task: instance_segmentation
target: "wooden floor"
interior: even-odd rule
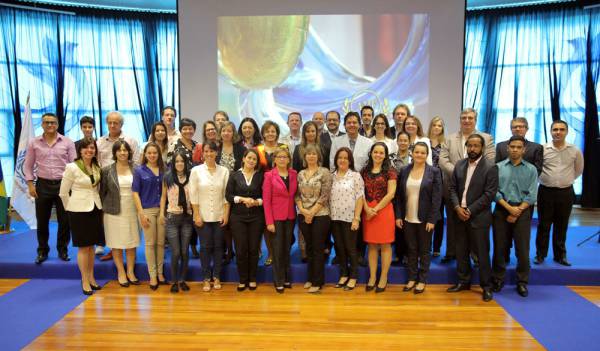
[[[586,299],[600,307],[600,287],[594,286],[572,286],[571,289]]]
[[[15,288],[28,281],[28,279],[0,279],[0,296],[1,296],[14,289]]]
[[[220,349],[261,349],[265,350],[294,349],[330,350],[345,349],[382,350],[386,349],[441,350],[538,350],[544,348],[535,340],[495,302],[485,303],[481,301],[481,294],[475,291],[452,294],[445,293],[446,286],[432,284],[422,296],[401,292],[401,286],[391,286],[383,294],[365,293],[363,285],[349,293],[329,286],[319,295],[307,294],[299,284],[281,296],[271,287],[263,284],[257,291],[236,292],[235,285],[225,284],[223,290],[207,293],[201,292],[199,283],[191,283],[192,290],[187,293],[171,294],[166,286],[153,293],[147,285],[123,289],[114,281],[70,313],[27,347],[28,350],[56,349],[66,350],[111,349],[213,350]]]

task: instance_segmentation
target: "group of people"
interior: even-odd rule
[[[347,112],[343,119],[345,133],[340,131],[341,115],[336,111],[318,112],[304,125],[300,112],[288,114],[289,135],[280,138],[280,125],[268,120],[260,128],[254,119],[245,117],[237,129],[223,110],[202,125],[202,143],[195,142],[196,122],[183,117],[175,130],[176,109],[165,106],[146,143],[140,147],[137,141],[123,134],[123,116],[117,111],[106,114],[107,135],[93,139],[95,121],[90,117],[81,117],[80,124],[84,137],[75,143],[57,132],[58,118],[49,112],[42,117],[43,134],[29,142],[24,169],[31,196],[35,198],[38,227],[38,265],[48,259],[48,224],[52,206],[57,207],[59,259],[69,261],[67,246],[72,234],[85,295],[101,288],[94,279],[94,247],[110,247],[120,286],[141,284],[135,275],[135,250],[140,244],[139,228],[143,231],[146,261],[152,290],[167,282],[163,269],[166,240],[171,250],[170,275],[171,292],[185,291],[190,249],[195,256],[199,239],[204,292],[221,288],[221,266],[235,255],[239,277],[238,291],[257,289],[257,271],[263,236],[269,253],[264,264],[273,266],[273,284],[279,294],[291,287],[290,252],[297,223],[298,241],[307,264],[308,278],[303,288],[314,294],[324,287],[325,254],[333,243],[340,276],[335,288],[354,290],[366,250],[369,273],[366,291],[385,292],[390,265],[406,263],[409,278],[403,290],[424,293],[431,259],[440,256],[446,210],[446,253],[441,262],[457,261],[458,283],[448,289],[449,293],[470,289],[472,259],[478,267],[485,302],[502,289],[512,245],[517,255],[517,292],[526,297],[528,293],[530,227],[534,204],[538,204],[539,221],[534,264],[542,264],[548,252],[550,227],[554,226],[553,239],[554,261],[568,266],[565,244],[568,221],[574,198],[572,183],[583,171],[583,156],[575,146],[566,142],[568,123],[558,120],[551,124],[552,141],[543,146],[527,140],[528,121],[520,116],[511,121],[512,138],[495,146],[492,136],[476,130],[477,112],[469,107],[461,112],[459,132],[446,136],[444,122],[440,117],[432,118],[426,135],[420,120],[402,103],[393,109],[393,127],[384,113],[375,115],[373,107],[363,106],[360,112]],[[489,227],[493,228],[494,252],[490,260]]]

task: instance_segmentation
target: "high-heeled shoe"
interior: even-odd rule
[[[408,292],[415,288],[416,284],[417,283],[413,281],[411,286],[410,283],[412,282],[407,283],[407,285],[403,287],[403,292]]]
[[[93,294],[93,290],[85,290],[83,287],[83,283],[81,280],[81,285],[83,294],[89,296]]]
[[[339,282],[338,280],[338,282],[335,286],[335,288],[343,288],[348,283],[349,279],[347,276],[346,279],[342,281],[342,280],[341,278]]]
[[[178,293],[179,291],[179,287],[177,283],[173,283],[170,289],[171,294],[172,293]]]
[[[94,285],[90,283],[90,286],[93,291],[101,290],[102,288],[102,287],[98,285]]]
[[[368,292],[369,292],[375,289],[375,285],[368,285],[368,283],[365,287],[365,291]]]
[[[128,277],[127,276],[127,280],[129,284],[134,285],[140,285],[140,281],[138,279],[134,280],[133,280]]]
[[[343,289],[345,291],[349,291],[353,290],[356,286],[356,280],[354,280],[354,285],[350,286],[349,284],[351,279],[349,279],[346,283],[346,284]]]
[[[129,282],[121,283],[120,281],[118,282],[121,287],[127,288],[131,285],[130,284]]]
[[[155,291],[157,290],[159,286],[159,282],[157,281],[158,282],[154,285],[150,283],[149,287],[150,287],[151,290]]]
[[[381,287],[377,286],[375,290],[375,293],[381,293],[385,291],[387,286],[387,282],[386,285],[383,287]]]

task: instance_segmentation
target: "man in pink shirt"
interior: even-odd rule
[[[42,117],[43,134],[30,140],[28,144],[23,170],[27,181],[29,193],[35,200],[38,246],[36,264],[40,264],[48,258],[49,247],[48,243],[49,237],[49,222],[53,205],[55,206],[58,223],[57,240],[57,249],[59,258],[64,261],[70,261],[67,248],[70,240],[70,230],[67,216],[59,195],[60,184],[66,164],[74,161],[76,157],[76,151],[73,141],[57,132],[59,125],[58,117],[52,113],[46,113]]]

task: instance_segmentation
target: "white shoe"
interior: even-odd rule
[[[312,287],[312,283],[310,282],[306,282],[303,287],[304,289],[308,289]]]
[[[103,255],[104,253],[104,247],[102,246],[96,246],[95,251],[95,255]]]

